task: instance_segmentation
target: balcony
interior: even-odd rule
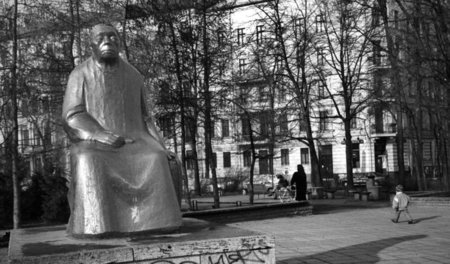
[[[384,137],[389,136],[387,137],[394,136],[395,136],[397,132],[397,124],[395,123],[384,123],[379,125],[375,124],[372,124],[370,128],[370,133],[372,137]]]

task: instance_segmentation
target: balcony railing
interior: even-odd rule
[[[397,131],[397,124],[395,123],[386,123],[382,126],[372,125],[370,128],[370,133],[373,134],[391,133],[396,133]]]

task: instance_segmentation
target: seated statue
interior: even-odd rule
[[[72,143],[70,151],[71,159],[71,184],[68,195],[71,213],[67,229],[68,233],[74,236],[86,236],[113,233],[126,233],[153,230],[162,230],[175,229],[181,225],[181,214],[176,192],[170,173],[169,155],[151,117],[147,115],[143,96],[144,82],[142,75],[138,71],[119,56],[121,44],[117,30],[111,25],[100,24],[93,27],[91,34],[92,56],[74,69],[70,75],[63,103],[63,118],[65,129]]]

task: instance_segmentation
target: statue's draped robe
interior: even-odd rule
[[[71,214],[68,226],[68,233],[75,235],[94,235],[112,232],[134,232],[148,230],[173,228],[181,225],[181,213],[170,174],[169,164],[165,149],[159,141],[157,133],[154,128],[149,130],[144,120],[146,113],[143,101],[143,78],[132,66],[122,60],[112,69],[106,70],[91,57],[74,69],[69,78],[63,106],[63,117],[66,130],[72,141],[71,152],[71,184],[69,192],[69,199]],[[97,132],[107,130],[124,137],[133,139],[134,143],[128,143],[118,149],[88,139]]]

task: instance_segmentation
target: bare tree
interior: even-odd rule
[[[317,187],[322,185],[322,179],[316,147],[316,143],[320,140],[319,134],[315,133],[314,128],[315,125],[313,109],[317,102],[315,95],[315,62],[311,59],[316,52],[314,48],[315,39],[313,34],[315,13],[317,8],[312,6],[312,2],[301,0],[297,1],[291,1],[287,4],[282,1],[271,1],[261,7],[266,23],[269,27],[273,38],[270,43],[273,51],[271,55],[272,61],[281,68],[275,73],[277,77],[279,85],[287,90],[287,94],[293,95],[285,103],[283,112],[292,113],[298,117],[288,122],[295,122],[299,124],[298,126],[292,126],[305,133],[289,133],[287,139],[300,141],[309,147],[311,160],[311,177],[312,185]]]
[[[316,44],[316,49],[321,52],[317,55],[317,60],[321,61],[316,69],[317,74],[320,78],[321,83],[326,91],[324,104],[329,105],[334,109],[335,114],[327,116],[328,118],[340,120],[343,124],[345,133],[344,137],[346,149],[346,161],[347,183],[349,188],[353,188],[353,168],[352,153],[352,143],[351,123],[367,106],[373,94],[367,82],[370,76],[367,67],[367,59],[372,51],[371,39],[374,39],[377,32],[376,27],[366,23],[366,15],[369,9],[355,2],[347,1],[320,1],[315,1],[319,7],[320,11],[318,15],[322,16],[321,27],[323,40],[318,40]],[[329,78],[335,78],[339,84],[334,87],[330,87],[329,82]]]

